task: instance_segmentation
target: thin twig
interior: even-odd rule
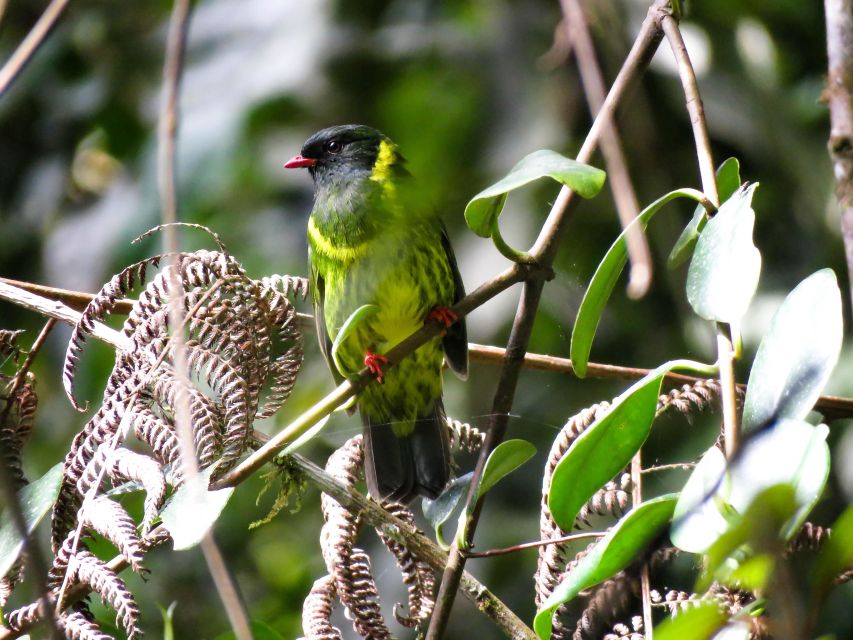
[[[704,109],[699,92],[695,73],[676,20],[671,16],[667,16],[663,21],[662,25],[676,61],[679,75],[685,96],[687,110],[690,116],[694,137],[703,191],[716,207],[720,204],[716,181],[712,152],[705,119]],[[734,359],[735,353],[730,325],[722,323],[716,323],[716,334],[718,362],[720,371],[723,426],[726,454],[728,458],[732,457],[738,446],[739,436],[734,371]]]
[[[827,81],[824,96],[829,108],[831,128],[828,143],[828,150],[833,166],[836,183],[836,194],[841,210],[841,226],[846,258],[851,299],[853,299],[853,2],[849,0],[825,0],[828,65]]]
[[[555,544],[563,544],[587,538],[600,538],[607,534],[603,532],[581,532],[557,538],[527,542],[507,547],[494,549],[478,552],[470,551],[466,550],[461,553],[467,558],[483,558],[509,554],[529,549]]]
[[[492,415],[487,433],[473,472],[472,480],[465,503],[473,506],[466,530],[469,544],[473,539],[483,501],[481,496],[474,505],[473,500],[489,454],[503,440],[514,398],[515,391],[545,280],[538,276],[525,282],[507,346],[506,356],[492,406]],[[577,156],[579,162],[588,162],[596,147],[606,122],[612,119],[615,110],[631,84],[645,69],[662,37],[659,22],[661,13],[667,4],[666,0],[657,0],[647,18]],[[549,271],[567,224],[573,193],[569,188],[562,187],[530,252],[536,264]],[[449,554],[425,640],[438,640],[443,637],[465,562],[455,538]]]
[[[606,89],[602,71],[598,63],[593,42],[580,0],[560,0],[564,18],[560,23],[566,33],[566,38],[575,52],[585,97],[593,118],[599,113],[606,97]],[[601,137],[601,148],[608,174],[608,180],[622,227],[627,228],[639,213],[639,206],[627,166],[617,128],[613,118],[608,118],[603,127]],[[629,297],[640,298],[646,293],[651,282],[652,264],[650,252],[646,236],[637,225],[631,227],[626,237],[627,250],[630,264],[628,291]]]
[[[53,0],[27,35],[0,71],[0,98],[2,98],[42,45],[58,21],[70,0]]]

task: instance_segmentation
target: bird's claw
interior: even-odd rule
[[[388,358],[382,355],[367,351],[364,358],[364,365],[375,377],[378,383],[382,384],[383,380],[384,372],[382,367],[388,363]]]
[[[448,307],[438,305],[433,307],[427,315],[427,320],[442,325],[446,330],[458,320],[458,315]]]

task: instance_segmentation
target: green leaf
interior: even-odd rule
[[[535,455],[536,449],[532,443],[522,439],[510,439],[501,443],[490,453],[485,465],[481,481],[477,493],[477,499],[488,491],[499,481]]]
[[[803,419],[812,408],[829,378],[838,360],[842,343],[843,331],[841,297],[835,275],[830,269],[823,269],[802,281],[786,298],[774,316],[757,352],[750,374],[744,406],[743,429],[747,433],[780,418]]]
[[[734,587],[734,572],[756,555],[768,554],[771,565],[774,558],[784,550],[784,540],[780,533],[784,525],[794,514],[797,508],[794,490],[789,484],[776,484],[757,493],[754,499],[734,526],[718,538],[707,552],[705,569],[696,586],[696,591],[705,591],[714,580]],[[754,580],[770,578],[773,568],[764,560],[760,576],[754,570],[750,576]],[[762,584],[757,586],[762,588],[767,585]],[[750,545],[744,549],[740,549],[745,545]]]
[[[673,269],[678,267],[692,255],[696,243],[708,220],[707,210],[701,205],[697,205],[692,218],[676,242],[668,258],[667,263],[668,268]],[[741,184],[739,161],[735,157],[730,157],[719,166],[716,172],[717,187],[720,202],[724,203],[735,193]]]
[[[712,446],[705,454],[697,465],[681,492],[673,516],[673,525],[670,535],[673,544],[681,550],[693,553],[704,553],[720,535],[728,529],[729,523],[724,513],[725,507],[721,500],[711,497],[718,489],[726,469],[726,458],[719,448]]]
[[[737,192],[722,205],[716,215],[708,222],[697,243],[687,276],[687,298],[694,310],[699,316],[709,320],[737,325],[744,314],[756,290],[761,268],[761,254],[753,243],[752,236],[755,214],[750,204],[757,184],[753,184]]]
[[[782,420],[748,440],[730,472],[730,490],[724,499],[738,512],[743,513],[756,501],[762,492],[775,485],[783,484],[791,487],[794,492],[797,508],[796,516],[786,526],[783,537],[788,538],[796,532],[822,494],[829,474],[830,454],[826,440],[829,431],[826,425],[814,426],[804,421]]]
[[[678,613],[675,617],[667,620],[655,628],[653,636],[656,640],[707,640],[726,623],[728,617],[717,602],[707,602]]]
[[[608,250],[595,272],[581,302],[574,325],[571,341],[570,353],[575,373],[580,378],[585,376],[593,339],[605,306],[627,261],[627,246],[626,237],[633,226],[638,225],[644,229],[654,214],[670,201],[680,197],[686,197],[700,202],[705,199],[702,193],[693,189],[686,188],[673,191],[663,196],[646,207],[637,217],[619,236]]]
[[[673,368],[708,371],[704,365],[682,360],[667,363],[648,374],[616,399],[611,407],[576,439],[555,468],[548,497],[548,505],[556,522],[565,530],[571,530],[578,512],[594,493],[630,462],[631,458],[640,448],[648,436],[656,413],[657,401],[664,375]]]
[[[422,510],[424,515],[430,523],[434,530],[438,544],[447,551],[449,545],[443,537],[442,526],[451,516],[463,498],[467,494],[474,472],[470,472],[454,479],[448,486],[435,500],[423,499],[422,504]]]
[[[197,545],[212,526],[224,508],[234,491],[234,487],[213,491],[208,491],[210,476],[214,468],[210,467],[194,477],[187,478],[184,484],[177,490],[161,513],[163,524],[172,536],[175,550],[189,549]]]
[[[481,480],[473,499],[468,503],[466,511],[460,515],[456,537],[458,546],[463,549],[468,549],[467,532],[467,527],[474,508],[479,499],[499,481],[535,455],[536,449],[530,442],[520,439],[511,439],[503,442],[493,449],[486,462]]]
[[[346,320],[338,332],[333,343],[331,351],[331,355],[336,367],[341,374],[346,377],[347,374],[342,366],[338,357],[338,351],[345,340],[369,317],[375,315],[379,310],[379,306],[372,304],[365,304],[356,309]]]
[[[628,566],[655,538],[671,518],[676,502],[677,495],[669,494],[645,502],[628,512],[577,564],[561,581],[536,615],[534,621],[534,629],[539,637],[545,639],[550,638],[554,611],[562,604],[570,601],[582,591],[602,582]]]
[[[26,525],[27,535],[31,534],[42,519],[50,510],[57,498],[63,473],[63,463],[58,463],[37,480],[21,488],[18,494],[18,500]],[[8,506],[0,516],[0,576],[6,575],[20,555],[25,542],[13,520]]]
[[[173,626],[174,612],[177,605],[177,601],[173,601],[166,609],[159,605],[158,606],[159,610],[160,610],[164,625],[163,634],[163,640],[174,640],[175,636]]]
[[[853,504],[850,504],[831,527],[832,534],[821,551],[816,560],[811,580],[812,590],[812,606],[817,607],[819,602],[834,585],[834,579],[853,564]]]
[[[487,238],[491,236],[505,202],[508,193],[542,177],[550,177],[571,189],[584,198],[591,198],[597,195],[603,185],[606,174],[601,170],[568,158],[554,151],[548,150],[538,150],[525,157],[501,180],[477,194],[467,205],[465,211],[465,218],[469,228],[481,237]]]

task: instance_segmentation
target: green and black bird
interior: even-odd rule
[[[467,376],[468,358],[466,327],[448,308],[465,296],[463,284],[444,226],[433,210],[420,198],[395,144],[379,131],[362,125],[343,125],[320,130],[306,141],[300,153],[285,164],[286,168],[308,168],[314,181],[315,199],[308,225],[309,258],[315,317],[321,349],[335,378],[339,381],[368,366],[382,383],[367,385],[356,401],[364,426],[365,474],[369,491],[376,498],[408,502],[418,495],[434,498],[443,490],[451,474],[449,444],[442,398],[442,356],[461,378]],[[422,326],[425,321],[444,322],[446,333],[428,342],[387,372],[383,371],[384,353]],[[342,326],[355,311],[366,304],[376,307],[337,348],[337,366],[332,358],[332,345]]]

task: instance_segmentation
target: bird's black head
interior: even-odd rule
[[[324,129],[312,135],[304,144],[300,154],[285,163],[285,168],[309,168],[315,183],[332,182],[343,179],[370,178],[379,181],[390,177],[402,162],[402,158],[397,154],[395,146],[384,134],[370,127],[362,125],[340,125]]]

